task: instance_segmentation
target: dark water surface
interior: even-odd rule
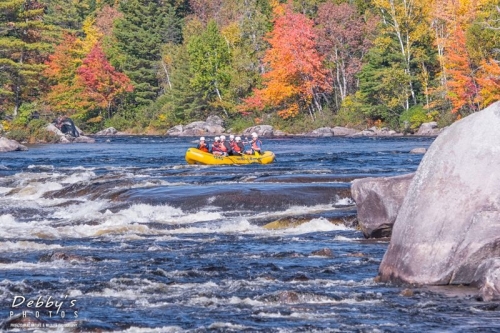
[[[185,164],[184,155],[187,148],[195,145],[194,138],[144,137],[97,138],[96,144],[46,145],[32,146],[29,151],[0,154],[0,312],[1,328],[23,331],[49,331],[45,326],[56,326],[55,331],[198,332],[211,331],[246,332],[500,332],[498,304],[475,301],[474,292],[461,288],[458,296],[449,289],[412,288],[414,294],[408,298],[400,294],[405,287],[373,282],[388,242],[365,240],[352,224],[355,208],[349,192],[351,179],[372,176],[391,176],[415,171],[422,157],[408,153],[413,148],[430,146],[432,138],[277,138],[264,140],[265,149],[274,151],[278,161],[271,165],[227,166],[195,166]],[[303,222],[295,228],[268,230],[262,226],[276,220]],[[42,328],[16,328],[12,319],[24,313]]]

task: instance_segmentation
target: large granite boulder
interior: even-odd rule
[[[469,116],[453,124],[439,135],[425,154],[405,197],[394,225],[390,244],[379,268],[379,276],[382,281],[390,281],[423,284],[470,284],[479,266],[486,259],[500,257],[500,133],[498,125],[500,121],[500,103],[497,102],[484,110]]]
[[[351,189],[351,195],[356,203],[358,224],[366,238],[371,238],[390,237],[393,225],[407,192],[410,183],[414,176],[414,173],[405,175],[393,177],[367,178],[357,179],[352,182]]]
[[[0,152],[20,151],[24,151],[28,150],[28,148],[14,140],[11,140],[4,137],[0,137]]]
[[[55,125],[51,123],[46,126],[46,130],[54,133],[59,138],[57,143],[94,143],[95,141],[96,140],[92,138],[84,135],[82,131],[75,127],[78,132],[79,136],[75,137],[72,135],[63,133],[60,129],[55,126]]]

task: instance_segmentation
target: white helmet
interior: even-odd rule
[[[250,135],[254,138],[257,138],[258,136],[259,135],[255,132],[254,132]]]
[[[232,140],[236,137],[235,136],[231,134],[229,137],[231,141]]]
[[[221,140],[225,140],[227,138],[223,135],[221,135],[220,138]]]
[[[205,141],[205,137],[200,137],[199,141],[200,140],[201,141]]]
[[[237,142],[240,142],[241,140],[241,136],[240,138],[239,136],[235,138],[236,143]]]
[[[220,141],[220,139],[217,135],[214,139],[214,141]]]

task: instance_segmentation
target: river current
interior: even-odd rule
[[[183,158],[186,149],[196,145],[196,138],[148,137],[96,138],[96,144],[34,145],[29,151],[0,154],[0,318],[2,330],[84,332],[88,331],[169,332],[500,332],[499,304],[477,301],[473,289],[427,288],[377,283],[374,279],[388,244],[387,240],[366,240],[354,223],[356,208],[350,196],[350,182],[355,178],[398,175],[416,171],[423,155],[409,154],[412,148],[428,147],[434,139],[418,137],[377,138],[315,138],[295,137],[264,139],[264,148],[275,152],[277,161],[270,165],[222,166],[188,165]],[[274,221],[280,221],[296,227],[269,230],[263,226]]]

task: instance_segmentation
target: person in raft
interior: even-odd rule
[[[234,155],[242,155],[245,150],[243,142],[241,141],[241,137],[237,136],[233,142],[232,146],[232,150]]]
[[[250,142],[251,146],[251,150],[246,151],[246,154],[251,154],[260,155],[260,154],[262,151],[262,143],[258,138],[258,137],[257,133],[253,132],[252,135],[252,141]]]
[[[208,143],[205,142],[205,137],[200,137],[199,142],[199,143],[196,148],[204,152],[210,152],[210,148]]]
[[[226,157],[227,156],[232,154],[231,150],[231,146],[228,141],[224,140],[227,138],[223,135],[221,135],[220,138],[221,142],[220,146],[223,153],[224,151]]]
[[[214,142],[212,145],[212,154],[215,155],[220,156],[224,156],[225,154],[222,149],[222,147],[220,137],[216,137],[214,138]]]
[[[234,152],[233,148],[235,143],[235,136],[231,134],[229,137],[229,144],[231,148],[231,153],[232,151],[231,155],[233,155],[237,152]]]

